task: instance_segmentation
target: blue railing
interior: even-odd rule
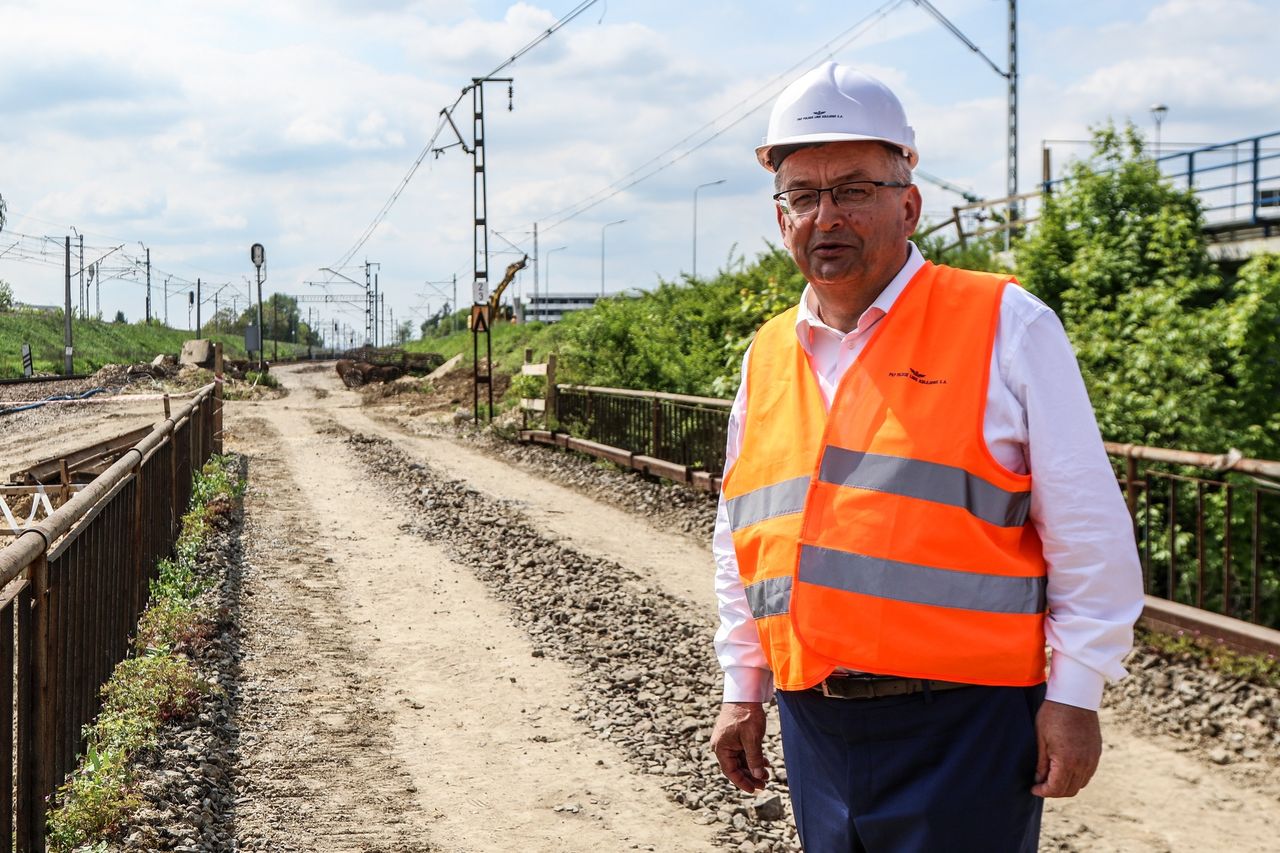
[[[1163,175],[1177,185],[1191,189],[1200,200],[1208,230],[1227,230],[1240,227],[1280,225],[1280,131],[1160,156],[1156,162]]]
[[[1179,186],[1192,190],[1201,203],[1207,231],[1218,232],[1260,227],[1267,233],[1280,226],[1280,131],[1162,155],[1155,161],[1163,176]],[[1051,191],[1068,179],[1058,178],[1041,185],[1041,189]]]

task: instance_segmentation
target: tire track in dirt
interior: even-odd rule
[[[242,850],[413,853],[432,850],[414,800],[414,783],[395,753],[388,715],[375,700],[377,689],[362,644],[353,641],[337,565],[317,545],[317,525],[279,451],[280,433],[264,419],[240,421],[242,431],[259,437],[251,463],[251,487],[246,497],[245,560],[242,599],[241,686],[236,722],[241,731],[237,831]]]
[[[250,581],[249,607],[276,612],[267,625],[251,619],[244,634],[260,659],[245,658],[246,679],[265,708],[258,725],[242,722],[242,752],[251,763],[244,774],[259,781],[247,788],[240,824],[267,839],[254,850],[411,850],[435,848],[451,851],[710,851],[712,834],[665,797],[655,783],[630,771],[620,750],[597,739],[575,714],[573,676],[565,666],[535,655],[527,637],[512,625],[508,609],[489,597],[470,569],[453,563],[439,548],[399,529],[412,521],[342,448],[335,436],[318,433],[310,415],[316,406],[243,406],[234,414],[233,431],[253,461],[254,481],[263,494],[249,498],[249,563],[272,567],[266,584]],[[373,717],[383,738],[361,741],[367,729],[348,730],[357,716]],[[389,818],[403,823],[373,834]],[[270,424],[253,415],[271,411]]]

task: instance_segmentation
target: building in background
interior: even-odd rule
[[[518,302],[521,322],[556,322],[562,319],[566,313],[592,308],[598,297],[591,294],[546,293]]]

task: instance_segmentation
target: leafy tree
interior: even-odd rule
[[[1039,226],[1015,248],[1020,281],[1058,312],[1076,349],[1103,435],[1109,439],[1170,447],[1202,449],[1224,448],[1239,437],[1223,417],[1222,393],[1227,378],[1218,373],[1223,286],[1207,254],[1199,205],[1190,192],[1173,188],[1143,154],[1142,139],[1132,125],[1122,130],[1109,126],[1096,130],[1093,158],[1073,163],[1064,186],[1045,199]]]
[[[115,315],[112,323],[119,324],[126,324],[127,322],[126,316],[122,310],[118,310]]]
[[[14,297],[12,287],[5,281],[0,278],[0,312],[9,312],[14,310]]]
[[[1219,367],[1233,393],[1231,398],[1240,424],[1235,438],[1237,446],[1247,455],[1270,459],[1280,459],[1280,254],[1256,256],[1241,268],[1230,299],[1223,308],[1224,316],[1221,331],[1224,358]]]

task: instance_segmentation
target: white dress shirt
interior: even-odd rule
[[[1105,681],[1125,676],[1121,661],[1132,645],[1132,627],[1143,607],[1143,592],[1132,522],[1105,451],[1074,354],[1058,318],[1047,306],[1017,285],[1004,289],[991,362],[983,434],[993,457],[1012,472],[1033,473],[1030,518],[1040,536],[1047,565],[1047,641],[1052,651],[1046,699],[1089,709],[1098,709]],[[725,678],[723,702],[762,702],[771,699],[774,686],[739,574],[724,500],[721,496],[713,541],[720,620],[715,647]],[[801,299],[795,329],[829,409],[838,384],[925,260],[912,243],[906,264],[847,334],[822,323],[811,287],[806,287]],[[741,428],[746,410],[748,353],[742,367],[743,380],[730,412],[725,471],[732,467],[741,450]]]

